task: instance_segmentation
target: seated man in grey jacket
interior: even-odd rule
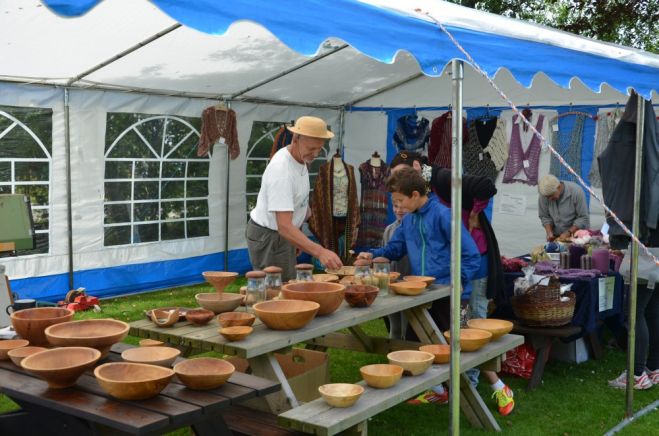
[[[589,212],[584,193],[580,186],[575,183],[567,181],[560,181],[554,176],[548,173],[538,183],[539,196],[538,203],[538,212],[540,220],[546,231],[547,240],[551,241],[558,237],[563,239],[569,237],[580,229],[585,229],[589,227]]]

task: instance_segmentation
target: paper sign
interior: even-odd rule
[[[523,163],[523,167],[525,168],[529,168],[530,166],[530,162],[528,160],[524,160]]]
[[[559,127],[558,124],[554,124],[553,126],[552,124],[552,129],[554,132],[558,132],[559,131]]]
[[[526,196],[522,195],[500,194],[499,212],[505,214],[523,216],[526,212]]]
[[[599,279],[599,312],[600,312],[612,309],[613,305],[613,300],[615,285],[615,277],[604,277]]]

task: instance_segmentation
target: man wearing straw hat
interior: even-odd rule
[[[322,119],[310,116],[301,116],[293,126],[286,127],[293,133],[291,143],[277,152],[264,171],[256,205],[250,213],[250,218],[246,230],[247,245],[251,264],[256,269],[262,269],[272,265],[282,267],[282,280],[295,279],[296,249],[306,252],[319,259],[322,264],[329,268],[339,268],[343,265],[337,254],[310,240],[300,229],[308,215],[308,209],[310,185],[307,166],[318,156],[326,140],[334,136]]]
[[[561,181],[553,175],[547,173],[538,183],[539,198],[538,203],[538,211],[540,220],[546,232],[547,241],[552,241],[559,236],[562,240],[573,235],[578,229],[587,229],[589,225],[589,213],[588,208],[583,190],[575,183],[567,181]]]

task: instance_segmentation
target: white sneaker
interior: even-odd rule
[[[656,369],[652,371],[646,368],[646,372],[651,382],[655,385],[659,385],[659,369]]]
[[[648,376],[648,375],[645,371],[639,376],[634,376],[634,389],[641,390],[650,389],[653,385],[653,383]],[[627,378],[627,374],[624,370],[621,375],[617,378],[608,382],[609,386],[616,388],[622,389],[626,388]]]

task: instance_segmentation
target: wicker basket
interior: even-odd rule
[[[511,301],[513,311],[520,322],[528,326],[551,327],[556,327],[568,324],[572,319],[574,312],[576,300],[576,295],[570,291],[563,294],[564,297],[568,297],[570,301],[561,301],[560,286],[558,279],[552,278],[547,286],[537,284],[532,286],[525,294],[518,296],[512,296]]]

